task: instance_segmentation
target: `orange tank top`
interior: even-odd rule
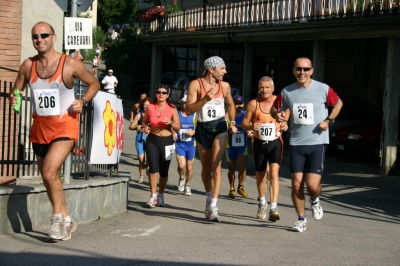
[[[221,117],[225,117],[225,108],[223,91],[222,86],[222,82],[219,82],[219,89],[212,100],[208,101],[200,110],[198,110],[196,115],[198,119],[199,122],[205,122],[214,121],[220,119]],[[205,96],[206,92],[202,81],[200,77],[198,79],[200,86],[200,96],[201,98]]]
[[[256,99],[256,109],[255,114],[253,118],[253,124],[257,122],[259,122],[263,124],[275,124],[275,133],[273,137],[273,139],[279,138],[281,136],[280,131],[280,123],[275,120],[270,114],[270,113],[263,112],[260,107],[260,104],[257,97]],[[260,136],[259,131],[256,131],[254,135],[255,138],[261,139]]]
[[[32,94],[31,101],[33,108],[33,123],[31,128],[30,141],[34,143],[43,144],[48,144],[55,139],[60,138],[68,138],[77,140],[78,136],[78,114],[72,111],[72,104],[75,99],[74,89],[66,86],[63,80],[63,71],[66,55],[62,54],[56,72],[51,76],[47,78],[41,78],[37,72],[37,55],[33,59],[32,66],[30,71],[29,84]]]

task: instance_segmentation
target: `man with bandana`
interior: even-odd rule
[[[187,115],[197,112],[197,124],[195,136],[198,151],[202,165],[202,170],[201,175],[207,196],[206,202],[205,215],[206,219],[219,222],[220,220],[218,213],[217,203],[222,177],[222,173],[221,164],[228,131],[233,134],[237,133],[236,123],[235,125],[236,108],[231,93],[231,89],[229,83],[223,81],[223,77],[227,73],[226,66],[222,58],[217,56],[213,56],[205,60],[204,65],[205,70],[202,77],[192,81],[189,85],[186,106],[186,111]],[[228,126],[225,116],[225,104],[227,105],[228,111],[227,111],[230,122]]]

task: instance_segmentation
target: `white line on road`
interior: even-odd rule
[[[112,234],[120,235],[124,237],[133,237],[148,236],[152,234],[156,231],[161,228],[161,225],[156,225],[156,226],[150,229],[137,229],[135,228],[123,230],[117,230],[111,233]]]

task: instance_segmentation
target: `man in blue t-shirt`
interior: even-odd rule
[[[315,220],[320,220],[323,216],[323,210],[320,204],[319,197],[321,193],[321,180],[324,168],[325,154],[325,145],[329,143],[329,127],[338,115],[342,107],[343,103],[333,89],[327,85],[311,79],[314,70],[310,59],[304,57],[300,57],[294,62],[293,73],[297,82],[284,88],[275,101],[275,106],[281,106],[280,111],[276,117],[279,122],[287,120],[286,110],[290,111],[289,129],[291,133],[289,149],[290,157],[290,168],[292,183],[292,198],[294,206],[298,215],[298,220],[293,228],[293,231],[300,232],[305,232],[307,225],[307,221],[305,215],[305,206],[304,185],[307,184],[307,190],[310,196],[310,201],[312,213]],[[327,106],[334,107],[329,115]],[[306,176],[303,180],[303,172]]]

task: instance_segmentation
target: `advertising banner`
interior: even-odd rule
[[[114,164],[118,163],[123,148],[124,134],[124,122],[122,100],[114,94],[99,91],[93,100],[94,110],[93,124],[92,147],[90,157],[90,164]]]

